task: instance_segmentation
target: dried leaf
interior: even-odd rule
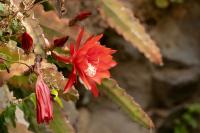
[[[154,63],[162,65],[162,59],[159,48],[157,47],[155,43],[150,37],[138,20],[139,19],[135,18],[131,10],[127,8],[123,5],[123,3],[118,0],[96,0],[100,6],[100,11],[102,16],[108,23],[112,28],[116,29],[119,34],[123,35],[123,36],[126,40],[131,42],[133,46],[134,46],[140,50],[144,55]]]
[[[64,94],[62,93],[65,85],[67,83],[67,79],[61,74],[63,73],[58,72],[56,66],[47,62],[44,58],[41,65],[45,80],[49,86],[53,89],[59,89],[59,95],[62,96],[63,99],[68,100],[76,101],[77,100],[79,96],[78,92],[74,89],[71,89],[68,93]],[[29,77],[25,76],[22,76],[23,73],[29,70],[29,69],[26,65],[22,64],[15,63],[10,65],[10,73],[6,73],[8,72],[5,70],[0,71],[0,77],[1,82],[8,81],[9,79],[9,84],[11,84],[19,88],[25,89],[29,90],[34,89],[34,84],[30,84]],[[12,49],[8,47],[0,45],[0,53],[3,54],[10,59],[12,57],[17,58],[13,61],[18,61],[24,63],[25,63],[30,66],[34,64],[34,59],[35,59],[33,54],[25,55],[24,55],[22,50],[20,49]],[[19,76],[21,77],[16,77],[12,78],[14,76]]]
[[[27,17],[22,20],[22,24],[25,26],[26,30],[31,36],[33,39],[34,45],[35,47],[34,52],[36,53],[44,56],[45,54],[45,50],[44,50],[46,46],[45,36],[44,35],[43,30],[40,26],[38,20],[34,17],[34,13],[31,13],[29,17]]]
[[[25,63],[30,66],[34,64],[34,55],[32,54],[28,55],[24,55],[23,52],[23,50],[19,48],[15,47],[11,48],[13,47],[8,47],[8,45],[4,46],[5,45],[0,45],[0,56],[11,61],[12,62],[8,62],[10,66],[9,71],[10,69],[10,73],[9,73],[5,70],[0,71],[0,78],[1,76],[0,80],[3,82],[6,81],[15,75],[20,75],[26,71],[30,69],[26,66],[27,65],[17,63],[13,63],[13,61],[22,62],[20,63]]]
[[[60,95],[66,100],[68,100],[77,101],[79,97],[79,95],[76,89],[73,88],[69,90],[66,94],[63,94],[63,91],[65,86],[67,82],[67,79],[63,77],[65,76],[62,75],[62,73],[56,71],[55,69],[51,68],[44,68],[46,69],[42,69],[42,70],[44,74],[44,79],[45,81],[51,89],[58,89],[59,91],[59,95]]]
[[[131,96],[126,93],[124,89],[120,88],[116,82],[117,81],[115,81],[111,79],[106,79],[101,83],[103,84],[99,87],[102,92],[103,92],[117,104],[126,112],[127,112],[132,119],[134,121],[138,123],[147,128],[154,128],[154,125],[152,121],[149,117],[134,100]]]
[[[67,35],[75,40],[79,32],[80,28],[80,27],[76,25],[74,26],[69,27],[69,20],[65,18],[61,19],[58,16],[54,11],[51,11],[45,12],[42,6],[36,6],[34,9],[35,16],[39,19],[39,22],[42,27],[46,28],[51,31],[51,37],[56,36],[62,35],[66,36]],[[89,35],[86,31],[84,36],[85,38],[85,39],[89,37]]]

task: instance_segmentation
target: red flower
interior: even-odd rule
[[[26,53],[30,53],[32,51],[33,47],[33,40],[31,36],[26,32],[24,34],[23,32],[22,39],[22,48],[25,52]]]
[[[97,36],[92,36],[86,40],[80,48],[80,42],[81,42],[84,30],[82,29],[77,39],[76,44],[76,45],[71,44],[70,47],[70,57],[66,57],[61,55],[59,55],[54,52],[52,52],[52,56],[58,60],[59,61],[61,61],[65,63],[69,63],[73,65],[73,69],[68,81],[64,89],[65,93],[75,82],[77,73],[78,73],[80,77],[80,81],[84,84],[87,89],[91,90],[94,96],[98,96],[98,91],[96,85],[96,83],[101,84],[102,80],[102,79],[111,77],[110,76],[110,74],[109,69],[115,66],[116,62],[112,59],[112,55],[111,54],[115,53],[115,50],[102,46],[99,42],[103,35],[102,34]]]
[[[49,122],[53,117],[52,105],[51,102],[50,91],[48,87],[45,83],[43,79],[42,75],[39,75],[37,79],[35,91],[36,91],[36,95],[37,107],[37,122],[40,123],[46,122],[49,123]]]

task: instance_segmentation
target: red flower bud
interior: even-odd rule
[[[42,75],[39,75],[37,79],[35,90],[36,91],[37,113],[37,121],[39,124],[45,122],[49,123],[50,119],[51,121],[53,117],[53,113],[51,100],[50,91],[48,87],[45,83],[43,79]]]
[[[67,36],[60,38],[54,40],[54,47],[63,47],[64,45],[67,41],[69,37]]]
[[[31,36],[26,32],[24,34],[23,32],[22,39],[22,48],[25,52],[26,53],[30,53],[33,49],[33,40]]]
[[[88,11],[83,11],[81,12],[76,16],[72,19],[70,20],[69,25],[69,26],[73,26],[75,24],[79,21],[81,21],[85,19],[91,15],[92,15],[92,13]]]
[[[75,18],[76,20],[81,21],[85,19],[91,15],[92,15],[92,13],[88,11],[82,11],[84,12],[80,12]]]

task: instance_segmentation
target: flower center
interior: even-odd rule
[[[96,74],[96,72],[97,68],[91,64],[89,63],[87,63],[88,65],[87,69],[85,70],[86,74],[90,77],[94,77]]]

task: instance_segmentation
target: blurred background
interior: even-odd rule
[[[112,77],[118,81],[119,85],[127,91],[152,119],[156,127],[151,131],[142,127],[135,123],[114,103],[103,94],[99,98],[95,98],[88,92],[79,85],[80,98],[76,104],[63,101],[65,109],[64,113],[69,119],[77,133],[161,133],[200,133],[200,45],[200,0],[120,0],[134,15],[141,23],[159,48],[163,58],[164,65],[157,65],[150,62],[143,54],[121,35],[104,19],[99,14],[98,6],[94,0],[65,0],[64,5],[66,10],[63,14],[62,18],[72,18],[82,11],[91,11],[93,15],[79,23],[89,32],[93,34],[99,34],[103,32],[104,36],[100,43],[118,51],[114,56],[119,65],[111,70]],[[52,25],[52,29],[57,28],[59,32],[63,32],[63,25],[59,24],[55,25],[56,19],[52,15],[50,20],[41,18],[45,16],[42,12],[41,6],[34,8],[36,17],[42,25],[48,39],[52,39],[51,31],[46,28]],[[18,129],[10,128],[8,132],[15,133],[31,133],[32,131],[22,130],[19,125]],[[56,14],[60,14],[60,9],[56,0],[52,0],[49,2],[57,8]],[[2,106],[5,101],[4,95],[8,92],[1,92],[0,99]],[[36,133],[44,132],[51,133],[51,131],[45,130],[35,130]],[[51,8],[47,3],[43,3],[44,8],[47,10]],[[25,121],[21,123],[27,124]]]
[[[200,31],[200,1],[196,0],[127,0],[121,0],[135,15],[145,27],[146,30],[161,50],[163,57],[164,66],[155,65],[151,63],[136,49],[113,29],[103,20],[99,17],[98,13],[81,23],[95,34],[104,33],[104,37],[101,43],[119,51],[115,54],[115,58],[119,65],[112,70],[112,75],[119,83],[121,87],[125,88],[152,118],[156,126],[155,133],[200,133],[200,121],[199,117],[200,110],[199,106],[200,94],[200,68]],[[149,133],[149,131],[131,122],[131,120],[112,102],[105,97],[101,97],[87,102],[87,95],[79,103],[79,114],[81,119],[80,123],[81,133]],[[73,1],[67,0],[66,5],[67,13],[73,16],[78,12],[85,9],[96,11],[94,4],[92,0]]]

